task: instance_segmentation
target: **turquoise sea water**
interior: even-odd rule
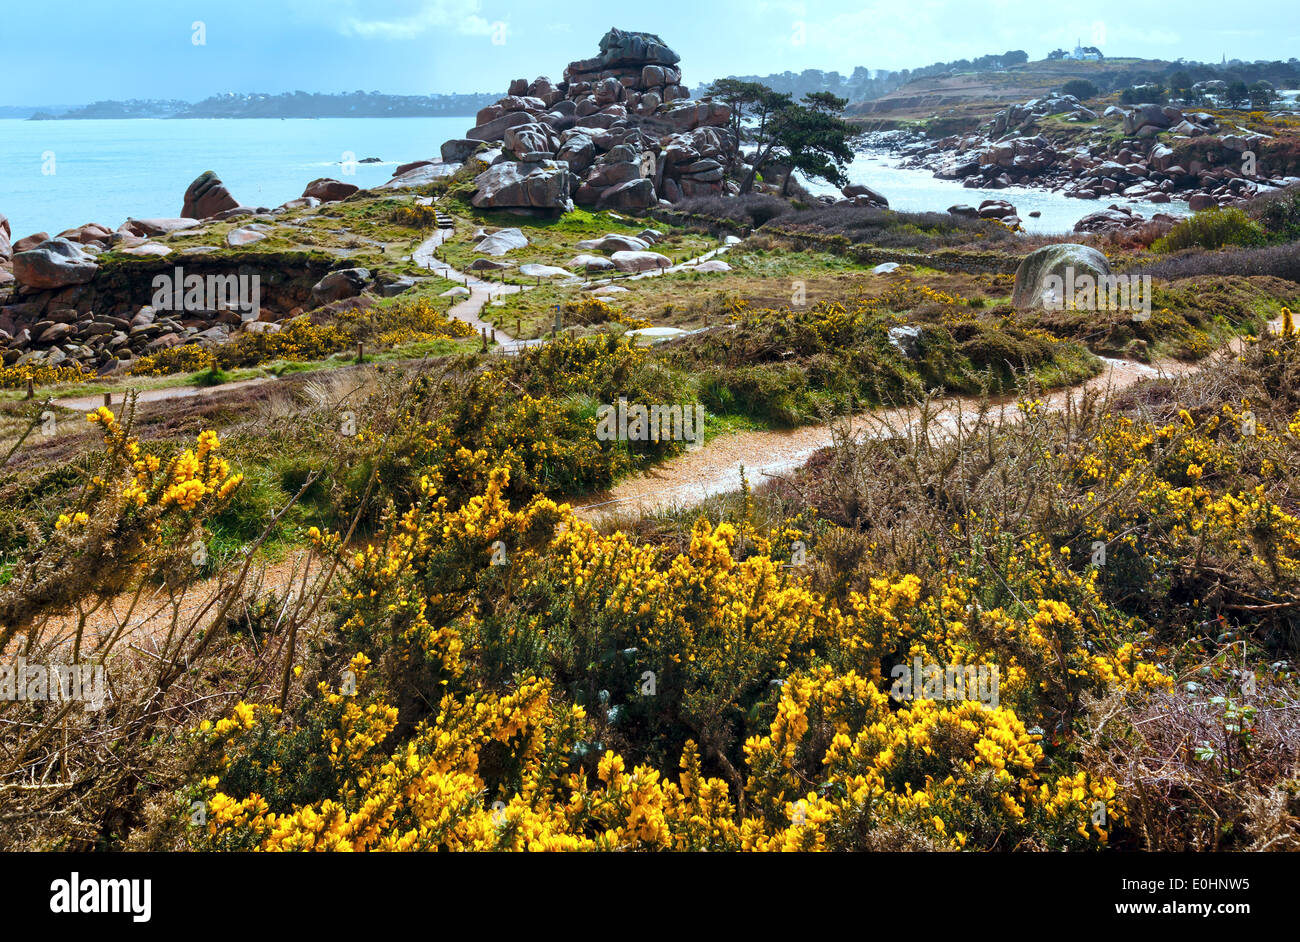
[[[366,187],[387,181],[397,164],[438,156],[441,142],[462,135],[475,123],[469,116],[444,118],[113,120],[42,121],[0,120],[0,212],[9,218],[15,239],[40,231],[52,233],[93,221],[115,230],[125,219],[179,216],[186,187],[204,170],[214,170],[240,203],[272,207],[301,195],[304,186],[315,178],[329,176]],[[349,176],[341,163],[349,157],[357,161],[378,156],[382,164],[357,164]]]

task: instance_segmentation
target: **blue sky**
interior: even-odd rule
[[[657,32],[682,55],[686,83],[696,85],[720,75],[811,69],[850,71],[855,65],[895,69],[1019,48],[1036,60],[1057,46],[1072,48],[1077,37],[1114,55],[1212,60],[1289,58],[1300,52],[1300,7],[1292,0],[1259,0],[1241,8],[1200,0],[1179,3],[1103,0],[1064,9],[1041,0],[831,0],[628,0],[624,3],[565,0],[559,3],[476,0],[67,0],[57,5],[9,2],[0,17],[6,72],[0,104],[77,104],[104,98],[202,98],[218,92],[375,90],[406,94],[455,91],[503,91],[510,77],[547,74],[556,80],[568,60],[594,55],[599,37],[611,26]],[[195,23],[203,23],[207,44],[193,43]]]

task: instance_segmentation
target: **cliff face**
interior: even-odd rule
[[[513,80],[506,96],[478,113],[476,126],[462,139],[443,144],[444,161],[477,160],[486,166],[476,180],[475,206],[498,208],[530,208],[562,211],[577,205],[629,210],[645,209],[689,196],[722,193],[724,162],[737,149],[734,135],[727,126],[731,109],[709,99],[693,100],[681,81],[680,58],[658,35],[612,29],[601,39],[598,56],[569,63],[558,85],[546,77]]]

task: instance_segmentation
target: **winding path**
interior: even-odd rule
[[[739,490],[746,480],[752,487],[801,468],[815,452],[847,436],[859,440],[888,437],[909,431],[921,419],[921,406],[871,410],[828,424],[802,427],[785,431],[752,431],[720,436],[701,446],[623,480],[606,492],[572,502],[579,515],[594,521],[622,514],[652,513],[695,506],[711,496]],[[1045,409],[1059,411],[1093,391],[1111,395],[1144,379],[1170,378],[1196,370],[1200,364],[1165,359],[1152,364],[1103,357],[1104,372],[1082,383],[1042,394]],[[960,424],[971,424],[982,409],[979,397],[949,397],[931,404],[933,421],[943,432],[952,433]],[[1007,420],[1018,421],[1017,396],[1007,395],[990,400],[995,411]],[[1224,347],[1226,351],[1239,351],[1244,343],[1239,337]],[[1274,320],[1268,327],[1277,332],[1282,321]]]
[[[522,340],[481,319],[480,314],[490,302],[505,296],[531,290],[536,286],[508,284],[488,281],[451,267],[448,263],[436,258],[435,251],[453,235],[453,231],[440,229],[416,248],[410,258],[415,265],[451,280],[461,282],[471,293],[448,309],[448,315],[467,323],[479,332],[486,330],[490,336],[495,335],[499,351],[504,354],[516,354],[522,349],[545,342],[543,338]],[[737,242],[717,247],[701,255],[664,268],[631,275],[619,280],[634,281],[689,270],[695,266],[726,252]]]

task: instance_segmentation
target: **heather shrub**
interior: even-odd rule
[[[1220,250],[1212,252],[1188,250],[1141,265],[1136,272],[1171,281],[1198,276],[1270,276],[1300,283],[1300,243],[1293,242],[1289,244]]]
[[[700,196],[687,198],[674,205],[674,210],[690,216],[698,216],[758,228],[771,220],[794,212],[794,208],[789,201],[767,194],[751,193],[743,196]]]

